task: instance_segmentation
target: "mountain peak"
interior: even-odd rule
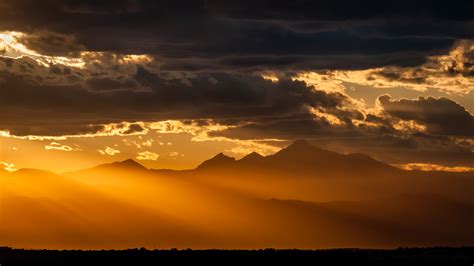
[[[233,164],[236,161],[235,158],[227,156],[221,152],[212,158],[201,163],[197,168],[200,169],[215,167],[219,167],[226,166]]]
[[[326,160],[330,158],[340,156],[340,154],[314,146],[307,141],[299,139],[300,140],[295,140],[292,144],[282,149],[271,157],[281,158],[279,159],[286,160],[299,161],[303,159],[306,160],[310,160],[310,158],[318,158]]]
[[[239,162],[244,163],[251,163],[258,162],[265,158],[265,157],[260,154],[256,152],[253,152],[249,154],[240,159]]]
[[[232,157],[228,156],[221,152],[219,153],[212,158],[210,159],[221,160],[236,160]]]
[[[141,168],[145,167],[136,161],[132,159],[128,159],[120,162],[117,163],[123,166],[132,167],[139,167]]]
[[[297,152],[304,152],[312,150],[319,149],[308,142],[307,141],[302,139],[297,139],[299,140],[295,140],[292,144],[281,150],[277,153],[284,152],[292,151]]]
[[[117,161],[115,162],[102,164],[91,168],[63,173],[67,175],[72,175],[83,174],[88,171],[117,171],[144,170],[150,170],[144,166],[136,161],[132,159],[126,159],[128,160],[121,161]]]
[[[258,159],[263,158],[265,157],[260,154],[256,152],[253,152],[243,157],[241,160],[254,159]]]
[[[139,170],[146,169],[144,170],[148,169],[136,161],[132,159],[127,159],[127,160],[116,162],[111,163],[98,166],[98,167],[102,168],[103,167],[108,167],[124,169],[129,170]]]

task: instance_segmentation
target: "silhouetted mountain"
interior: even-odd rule
[[[129,169],[148,169],[142,165],[134,160],[132,159],[128,159],[120,162],[115,162],[109,165],[111,167],[115,167]]]
[[[149,169],[145,167],[139,163],[132,159],[128,159],[123,161],[122,161],[103,164],[90,168],[81,170],[64,173],[66,175],[79,175],[83,174],[87,172],[120,171],[145,171]]]
[[[367,155],[361,154],[351,154],[345,155],[323,149],[312,145],[308,142],[304,140],[296,140],[294,143],[274,154],[264,157],[254,152],[237,161],[233,158],[221,154],[205,162],[198,167],[199,170],[204,169],[208,171],[213,170],[222,171],[222,170],[243,171],[250,169],[262,172],[290,172],[295,174],[314,175],[327,175],[334,176],[386,174],[391,174],[400,170],[384,163],[378,161]]]
[[[327,154],[333,155],[337,154],[337,153],[322,149],[318,147],[312,145],[308,142],[305,140],[296,140],[290,145],[285,148],[282,149],[278,152],[273,155],[274,156],[294,156],[299,157],[306,154],[310,153],[313,155],[321,154],[322,155],[329,155]]]
[[[237,161],[239,166],[259,166],[264,162],[265,158],[265,157],[256,152],[253,152],[245,156],[241,159]]]
[[[326,164],[335,160],[339,161],[343,156],[343,155],[330,151],[319,148],[310,144],[304,140],[296,140],[294,143],[276,153],[267,157],[273,161],[283,162],[282,163],[286,162],[289,164],[299,164],[304,161],[306,166],[307,167],[311,165],[306,165],[307,161],[315,162],[323,162]]]
[[[265,157],[256,152],[253,152],[245,156],[241,159],[239,161],[243,162],[248,161],[252,162],[253,161],[259,161],[263,159]]]
[[[220,169],[231,166],[236,162],[235,158],[227,156],[222,153],[220,153],[210,159],[205,161],[198,166],[197,169]]]
[[[388,171],[396,169],[395,168],[386,164],[376,160],[367,155],[359,154],[351,154],[345,155],[330,151],[314,146],[303,140],[297,140],[291,145],[281,150],[275,154],[267,157],[268,159],[272,161],[272,167],[276,167],[279,169],[285,169],[298,172],[313,173],[329,173],[333,175],[340,173],[353,174],[362,172],[365,173],[374,173],[374,171],[384,170]]]

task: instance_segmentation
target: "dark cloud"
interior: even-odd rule
[[[221,136],[233,139],[249,140],[250,139],[270,139],[274,138],[290,140],[295,139],[302,139],[322,137],[333,136],[333,137],[350,136],[356,136],[361,134],[354,127],[348,126],[337,126],[333,125],[327,120],[323,118],[315,118],[314,115],[308,114],[299,114],[285,117],[273,117],[270,119],[256,119],[241,126],[231,128],[224,131],[211,132],[210,136]]]
[[[99,78],[94,77],[87,79],[85,83],[86,83],[85,87],[91,91],[102,92],[113,90],[125,90],[132,91],[141,89],[140,84],[136,80],[132,79],[117,80],[109,78]]]
[[[407,121],[414,121],[422,125],[426,126],[426,132],[430,134],[437,135],[468,136],[474,136],[474,117],[463,107],[457,103],[449,99],[445,98],[421,97],[415,100],[399,99],[401,100],[392,100],[390,96],[385,95],[378,98],[378,100],[386,112],[392,116]]]
[[[466,10],[462,10],[459,8],[474,8],[474,3],[467,1],[453,1],[450,6],[443,2],[423,1],[388,1],[382,2],[373,0],[363,1],[347,1],[343,0],[327,1],[296,0],[291,2],[283,0],[245,1],[239,3],[232,1],[217,1],[208,1],[217,6],[212,10],[218,10],[231,16],[241,18],[301,20],[309,20],[313,19],[320,20],[344,20],[351,19],[356,20],[374,18],[398,18],[396,17],[417,18],[430,17],[438,19],[453,20],[469,20],[473,17],[472,13]],[[267,12],[258,12],[263,10]]]
[[[279,70],[288,71],[303,70],[310,71],[323,69],[326,70],[356,70],[372,68],[389,65],[395,65],[403,67],[417,66],[425,63],[425,55],[415,52],[406,51],[401,53],[381,54],[369,54],[319,55],[270,55],[266,54],[231,56],[223,56],[219,58],[176,58],[170,59],[164,58],[161,68],[165,70],[179,71],[216,70],[244,70],[249,71],[272,70]]]
[[[131,134],[144,132],[146,129],[141,125],[137,123],[133,123],[128,126],[128,129],[124,130],[123,133],[124,134]]]
[[[80,51],[86,50],[86,48],[75,40],[74,35],[59,34],[47,31],[42,32],[35,32],[31,34],[26,35],[18,39],[21,43],[30,48],[41,54],[45,54],[57,56],[61,56],[78,57]]]
[[[161,59],[168,69],[194,70],[227,68],[240,69],[245,68],[336,69],[360,69],[387,65],[410,66],[422,64],[427,56],[446,52],[458,38],[468,39],[474,37],[473,14],[464,10],[472,10],[472,3],[462,2],[458,5],[439,5],[424,1],[419,4],[398,2],[382,3],[375,1],[270,1],[144,1],[68,1],[50,0],[38,2],[30,0],[3,0],[0,10],[0,28],[28,32],[33,35],[24,43],[30,47],[47,54],[76,54],[82,50],[101,51],[111,51],[126,54],[151,54]]]
[[[386,88],[378,88],[352,83],[344,82],[345,92],[348,96],[357,99],[363,99],[368,106],[373,107],[375,104],[379,96],[385,94],[389,94],[392,99],[399,99],[403,98],[410,99],[416,99],[420,97],[434,97],[438,98],[442,97],[452,99],[467,109],[470,113],[474,113],[474,90],[466,94],[449,94],[439,89],[432,88],[428,88],[424,91],[420,91],[402,87]]]
[[[422,134],[402,135],[404,134],[380,134],[366,135],[363,137],[354,137],[316,138],[312,141],[323,147],[342,152],[361,152],[372,156],[382,161],[393,164],[418,163],[424,163],[451,166],[461,166],[474,167],[474,153],[469,146],[464,146],[456,144],[451,138],[445,137],[433,137],[428,135]]]
[[[85,125],[112,122],[148,120],[204,118],[217,119],[234,119],[243,120],[263,116],[276,116],[307,112],[307,106],[324,108],[334,110],[343,105],[346,99],[342,94],[318,91],[302,82],[283,79],[275,83],[254,75],[245,75],[220,72],[201,73],[188,79],[166,79],[139,67],[132,80],[128,80],[128,86],[137,86],[137,89],[123,89],[124,84],[114,80],[90,78],[83,84],[67,85],[42,84],[30,79],[27,75],[21,76],[6,72],[0,73],[0,110],[2,114],[0,121],[3,129],[7,129],[17,135],[37,134],[52,135],[63,135],[66,130],[59,130],[60,124],[67,124],[68,134],[75,134],[73,125],[77,122],[80,129]],[[144,86],[148,90],[139,90]]]

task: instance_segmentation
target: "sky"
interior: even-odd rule
[[[344,153],[358,152],[368,154],[379,160],[408,169],[470,170],[474,168],[474,9],[472,1],[306,1],[243,1],[209,0],[205,1],[123,0],[114,1],[30,0],[0,0],[0,167],[8,171],[23,168],[36,168],[59,172],[71,171],[104,163],[132,158],[151,168],[189,169],[220,152],[239,158],[253,151],[266,155],[273,153],[297,139],[305,139],[324,148]]]

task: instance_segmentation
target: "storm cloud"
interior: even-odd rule
[[[33,81],[27,76],[16,75],[6,72],[1,73],[0,108],[2,115],[2,128],[15,135],[55,135],[83,133],[87,125],[128,121],[153,121],[171,119],[193,119],[206,118],[220,120],[233,118],[243,120],[264,116],[273,117],[298,113],[307,113],[307,107],[315,107],[335,110],[344,104],[346,97],[338,93],[329,93],[315,89],[301,81],[283,80],[273,82],[256,75],[241,75],[222,72],[202,73],[197,76],[186,79],[165,79],[144,69],[139,67],[134,75],[125,83],[105,78],[91,78],[73,85],[61,85],[43,84]],[[66,127],[59,130],[62,124]]]
[[[231,1],[100,1],[67,1],[51,0],[38,2],[30,0],[11,1],[3,0],[0,6],[1,23],[0,28],[27,32],[33,35],[23,41],[25,45],[46,54],[76,55],[81,51],[110,51],[126,54],[151,54],[163,61],[165,68],[187,70],[205,67],[215,69],[226,67],[237,69],[259,68],[284,69],[359,69],[389,65],[406,66],[420,65],[427,56],[446,52],[457,39],[471,39],[474,35],[474,26],[472,22],[472,3],[464,1],[458,5],[443,5],[422,1],[418,3],[400,1],[385,3],[374,1],[355,2],[351,1],[254,1],[235,2]]]
[[[447,98],[437,98],[429,97],[425,98],[421,97],[415,100],[409,100],[405,99],[397,100],[392,100],[387,94],[378,98],[385,111],[389,113],[392,116],[403,120],[414,121],[423,125],[426,126],[426,132],[435,135],[474,136],[474,117],[463,107],[457,103]]]

